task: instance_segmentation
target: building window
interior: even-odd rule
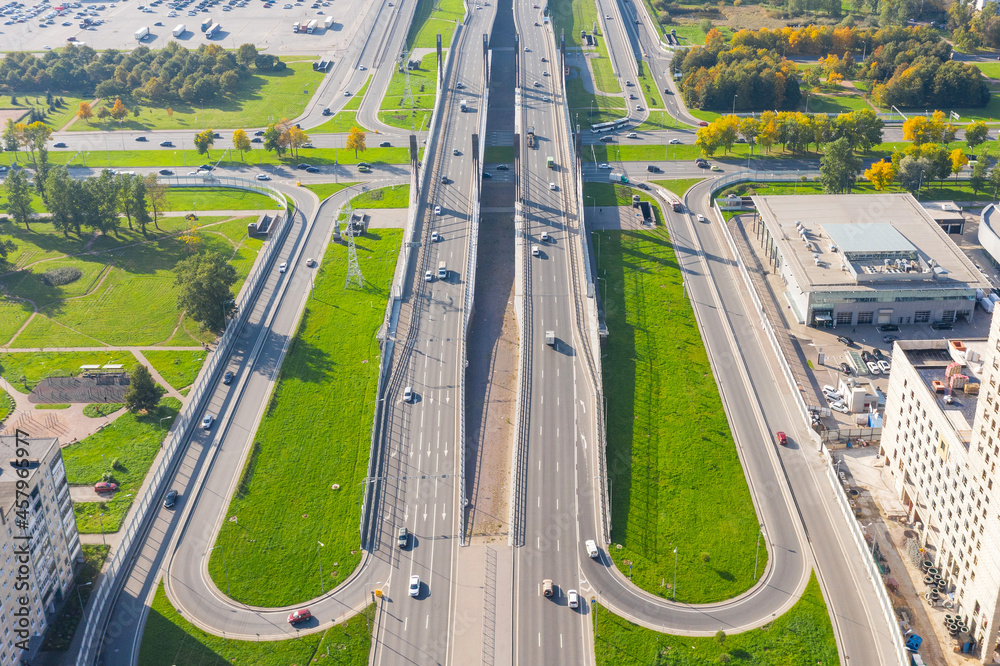
[[[868,324],[873,324],[873,312],[858,312],[857,325]]]
[[[925,323],[929,322],[930,316],[930,311],[918,311],[914,313],[914,323]]]

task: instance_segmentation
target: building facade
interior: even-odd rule
[[[0,664],[15,664],[28,662],[41,645],[41,639],[58,604],[72,589],[75,563],[83,558],[63,461],[57,439],[0,436],[0,571]]]
[[[997,468],[1000,452],[1000,317],[993,317],[988,340],[950,340],[898,341],[894,348],[881,446],[891,483],[920,532],[922,544],[948,584],[942,600],[969,626],[968,635],[957,636],[959,644],[970,640],[982,663],[994,663],[1000,617],[1000,492]]]

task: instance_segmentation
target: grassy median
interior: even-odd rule
[[[272,607],[306,602],[341,583],[360,563],[359,533],[361,485],[367,470],[380,349],[375,334],[381,324],[389,286],[402,236],[401,231],[378,229],[356,239],[360,267],[366,279],[366,288],[344,288],[348,254],[343,244],[331,244],[318,271],[314,292],[286,357],[277,384],[230,505],[209,564],[209,572],[219,589],[227,590],[226,568],[233,599],[247,604]]]
[[[189,666],[223,666],[231,664],[303,665],[315,662],[340,666],[365,666],[368,662],[371,640],[365,613],[358,615],[323,632],[302,635],[296,638],[282,641],[245,641],[222,638],[202,631],[184,619],[171,605],[161,583],[157,590],[143,634],[138,661],[140,666],[158,666],[162,664],[173,664]],[[372,615],[376,611],[370,606],[366,612]],[[329,618],[320,618],[324,623]]]
[[[599,606],[594,616],[596,662],[598,666],[705,666],[724,663],[766,665],[836,666],[840,663],[830,618],[817,581],[813,575],[801,598],[788,612],[761,628],[738,634],[709,637],[690,637],[662,634],[633,624]]]
[[[595,232],[593,245],[598,248],[598,272],[606,298],[607,324],[610,332],[603,357],[604,388],[607,399],[607,455],[612,497],[612,543],[608,550],[618,566],[638,586],[660,596],[671,597],[677,550],[677,601],[703,603],[730,599],[754,585],[754,562],[758,522],[705,349],[683,288],[674,250],[666,231]],[[766,549],[761,549],[758,576],[766,564]]]

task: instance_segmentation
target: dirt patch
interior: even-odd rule
[[[466,481],[469,497],[469,524],[472,536],[496,536],[508,533],[508,507],[510,458],[514,432],[512,424],[517,394],[517,372],[519,335],[514,307],[514,265],[515,255],[513,214],[484,214],[480,224],[480,237],[492,242],[479,244],[475,309],[469,336],[466,403],[467,407],[467,438]]]
[[[28,113],[28,109],[0,109],[0,125],[6,124],[7,120],[11,120],[18,121]]]
[[[83,403],[122,403],[129,383],[127,374],[95,377],[59,377],[45,379],[38,383],[28,397],[29,402],[39,404]]]

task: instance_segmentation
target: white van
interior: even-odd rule
[[[438,268],[438,279],[446,279],[448,276],[448,270],[446,266],[446,262],[440,261]]]
[[[588,556],[593,559],[597,559],[599,556],[599,551],[594,540],[586,540],[585,545]]]

